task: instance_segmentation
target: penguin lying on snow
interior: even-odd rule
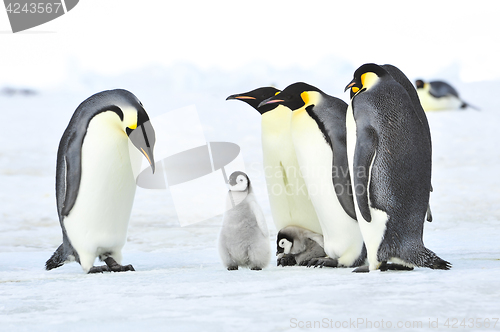
[[[279,104],[270,104],[259,108],[258,106],[262,101],[279,93],[278,89],[271,87],[263,87],[244,93],[229,96],[226,100],[240,100],[248,104],[258,111],[261,115],[263,162],[270,204],[274,223],[278,230],[290,225],[297,225],[308,229],[314,232],[321,233],[321,228],[316,213],[312,204],[302,175],[293,144],[291,132],[291,125],[292,113],[290,109]]]
[[[351,101],[346,116],[347,134],[347,148],[354,193],[356,214],[366,247],[369,263],[369,270],[387,269],[387,262],[393,262],[404,268],[411,269],[416,266],[448,270],[452,265],[424,246],[422,238],[424,221],[428,208],[431,185],[431,148],[430,133],[424,112],[415,102],[414,91],[409,89],[405,75],[396,68],[384,68],[375,64],[365,64],[355,71],[353,80],[345,87],[351,91]],[[359,268],[356,272],[367,272],[368,268]]]
[[[287,226],[279,231],[277,237],[277,251],[276,255],[278,256],[277,265],[279,266],[306,265],[311,259],[325,256],[323,236],[320,234],[312,232],[304,228],[296,226]]]
[[[141,102],[130,92],[118,89],[97,93],[80,104],[74,113],[61,139],[57,155],[56,186],[57,209],[64,240],[46,264],[46,269],[50,270],[72,261],[78,261],[86,273],[93,273],[107,271],[134,271],[133,265],[121,266],[122,257],[121,250],[126,241],[127,229],[134,198],[136,186],[132,168],[140,166],[141,156],[138,150],[147,158],[154,173],[153,149],[155,142],[155,133]],[[105,262],[104,266],[93,267],[96,257]],[[129,149],[129,139],[137,149],[133,149]]]
[[[457,90],[447,83],[442,81],[433,81],[426,83],[422,80],[416,80],[416,86],[419,99],[425,111],[441,110],[446,109],[454,109],[470,107],[477,110],[477,108],[461,100],[457,91]]]
[[[219,238],[219,253],[224,266],[229,270],[237,270],[239,266],[244,267],[248,267],[253,270],[261,270],[269,264],[270,258],[270,247],[268,230],[263,213],[255,198],[248,176],[244,172],[238,171],[231,174],[229,178],[229,190],[226,202],[226,211],[223,218],[223,223]]]

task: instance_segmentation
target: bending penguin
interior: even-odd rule
[[[263,161],[269,199],[274,223],[278,231],[287,226],[293,225],[302,227],[321,234],[322,232],[316,213],[311,201],[301,172],[292,140],[291,127],[292,112],[288,108],[278,104],[271,104],[261,107],[257,107],[262,101],[279,93],[278,89],[271,87],[263,87],[245,93],[229,96],[227,100],[233,99],[244,101],[258,111],[261,115]]]
[[[60,141],[57,157],[56,180],[56,194],[57,208],[64,241],[46,263],[46,269],[50,270],[72,261],[77,261],[86,273],[94,273],[106,271],[134,271],[132,265],[121,266],[122,256],[121,251],[126,241],[127,230],[135,193],[136,185],[132,169],[141,167],[141,153],[147,158],[154,173],[153,149],[155,142],[155,133],[141,102],[129,91],[118,89],[98,93],[90,97],[80,104],[74,113]],[[93,266],[96,257],[105,262],[105,266]],[[129,149],[129,139],[135,147]]]
[[[223,264],[229,270],[236,270],[240,267],[248,267],[253,270],[261,270],[269,264],[270,258],[270,250],[269,235],[264,215],[255,198],[251,185],[250,180],[244,172],[236,171],[231,174],[229,178],[229,190],[226,202],[226,211],[223,218],[223,223],[219,238],[219,253]]]
[[[452,110],[461,108],[462,109],[469,107],[478,110],[477,108],[467,103],[460,98],[457,90],[447,83],[443,81],[437,81],[425,82],[419,79],[420,80],[416,80],[416,89],[422,105],[425,111],[443,110],[446,109]]]
[[[292,84],[275,96],[265,100],[260,104],[259,108],[274,104],[279,104],[290,109],[293,113],[291,124],[293,141],[299,164],[314,207],[318,216],[324,239],[324,251],[330,258],[315,258],[309,261],[307,266],[352,267],[364,264],[366,256],[363,240],[356,218],[348,168],[345,140],[345,117],[347,104],[340,99],[327,95],[317,88],[302,82]]]
[[[367,251],[369,266],[357,269],[356,272],[366,272],[380,268],[386,270],[389,262],[395,263],[393,268],[411,269],[416,266],[438,269],[448,269],[452,266],[424,246],[422,238],[424,221],[428,208],[431,185],[431,158],[430,131],[422,109],[415,105],[415,97],[412,90],[397,82],[407,82],[402,77],[403,73],[396,68],[382,67],[375,64],[365,64],[355,71],[353,80],[345,87],[351,91],[351,100],[347,113],[347,146],[350,170],[353,185],[356,213]]]
[[[320,234],[312,232],[304,228],[296,226],[287,226],[279,231],[277,237],[277,257],[278,255],[277,265],[280,266],[307,265],[312,259],[325,256],[323,236]]]

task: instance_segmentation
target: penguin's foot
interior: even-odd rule
[[[101,273],[106,272],[110,272],[110,270],[108,266],[107,265],[104,265],[100,266],[93,266],[88,272],[88,274]]]
[[[108,257],[103,261],[107,264],[106,265],[98,266],[94,266],[89,270],[88,274],[94,273],[113,272],[135,271],[135,270],[132,265],[121,265],[116,262],[112,257]]]
[[[263,269],[260,267],[252,267],[251,270],[258,271]]]
[[[297,264],[294,256],[292,255],[286,254],[281,257],[277,259],[277,266],[293,266]]]
[[[368,265],[364,265],[366,266],[362,266],[358,267],[351,272],[355,273],[368,273],[370,272],[369,267]]]
[[[227,269],[229,271],[238,270],[238,266],[237,265],[235,266],[228,266]]]
[[[338,267],[338,261],[339,260],[326,257],[324,258],[313,258],[307,262],[307,267],[321,267],[319,268],[326,267],[331,267],[333,268]]]
[[[409,267],[404,265],[393,263],[382,262],[379,268],[381,272],[382,271],[394,270],[399,271],[410,271],[414,269],[413,267]]]

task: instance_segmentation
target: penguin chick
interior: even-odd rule
[[[269,236],[267,227],[263,212],[257,202],[251,186],[250,180],[244,172],[236,171],[231,174],[229,178],[229,189],[226,202],[226,211],[224,215],[222,227],[219,238],[219,253],[223,264],[229,270],[236,270],[240,267],[247,267],[253,270],[261,270],[269,264],[270,258],[270,249]]]
[[[323,232],[302,175],[293,143],[291,129],[292,112],[289,108],[276,103],[258,107],[263,100],[277,95],[280,91],[273,87],[263,87],[248,92],[229,96],[226,100],[241,100],[257,110],[261,115],[261,120],[263,163],[270,205],[274,224],[278,230],[290,225],[300,226],[317,233]]]
[[[356,214],[366,247],[369,263],[369,270],[388,269],[387,262],[391,262],[409,269],[416,266],[447,270],[451,267],[450,263],[442,259],[425,247],[422,239],[425,216],[428,211],[431,186],[431,144],[429,128],[422,109],[416,105],[411,93],[390,69],[373,64],[365,64],[355,71],[353,80],[345,87],[351,91],[351,99],[346,118],[348,159],[353,186]],[[368,272],[365,268],[355,272]]]
[[[139,167],[141,162],[141,153],[147,158],[154,173],[154,163],[153,150],[155,142],[155,133],[141,102],[129,91],[118,89],[98,93],[83,101],[75,111],[61,139],[57,155],[56,182],[56,193],[57,209],[63,237],[63,242],[46,263],[46,269],[50,270],[72,261],[77,261],[86,273],[134,270],[132,265],[120,266],[122,258],[121,250],[126,241],[127,230],[136,188],[133,170]],[[93,267],[96,257],[105,262],[105,266]],[[136,149],[128,148],[130,139]]]
[[[323,235],[312,232],[304,228],[296,226],[287,226],[279,231],[277,237],[277,250],[276,255],[278,256],[277,263],[278,266],[300,265],[304,265],[314,258],[321,258],[326,256],[324,249]]]
[[[469,107],[477,110],[479,109],[467,103],[460,98],[456,89],[449,84],[443,81],[437,81],[425,82],[419,79],[415,83],[420,101],[425,111],[433,111],[437,110],[450,109],[452,110],[461,108],[462,109]]]

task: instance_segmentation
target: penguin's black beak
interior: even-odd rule
[[[154,174],[155,170],[155,164],[153,152],[155,141],[155,132],[149,120],[140,125],[139,124],[135,130],[131,130],[127,127],[127,133],[131,141],[138,150],[145,156],[149,163]]]
[[[281,103],[286,101],[282,99],[281,99],[279,95],[263,100],[258,106],[258,108],[259,108],[265,105],[276,103]]]
[[[248,96],[240,94],[235,94],[226,98],[226,100],[236,100],[234,99],[241,100],[254,100],[257,98],[250,96]]]
[[[356,84],[355,80],[352,81],[345,87],[344,92],[345,92],[349,89],[355,86]]]

